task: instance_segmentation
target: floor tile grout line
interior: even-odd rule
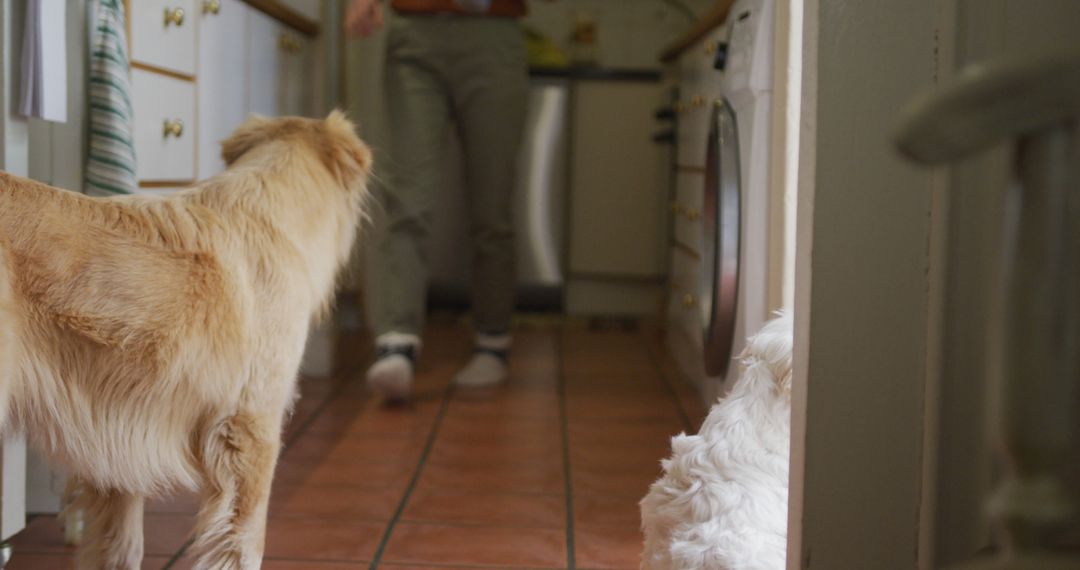
[[[380,540],[369,566],[369,570],[376,570],[380,563],[393,531],[400,520],[416,487],[433,447],[454,392],[454,384],[451,380],[444,392],[441,403],[418,463],[401,499]]]
[[[559,328],[556,348],[558,377],[557,382],[560,422],[561,426],[564,470],[564,487],[566,511],[566,530],[567,566],[568,570],[574,570],[576,566],[575,531],[574,519],[572,473],[570,447],[569,424],[566,394],[567,390],[564,348],[565,342],[565,325]]]
[[[302,437],[313,423],[326,409],[348,386],[356,373],[363,367],[362,363],[366,363],[373,350],[368,349],[364,358],[346,369],[341,380],[338,384],[315,409],[310,416],[283,445],[280,453],[284,453],[288,449]],[[189,538],[167,561],[161,570],[170,570],[186,553],[194,543],[195,538]],[[361,400],[361,404],[369,399],[365,396]]]
[[[656,353],[656,349],[650,340],[644,337],[645,332],[641,337],[641,341],[645,343],[650,362],[659,377],[680,417],[688,434],[695,432],[697,428],[690,419],[689,415],[684,406],[673,383],[664,370],[660,362]]]

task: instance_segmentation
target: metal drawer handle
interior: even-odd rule
[[[185,11],[181,8],[170,8],[166,7],[164,11],[164,25],[167,27],[172,24],[178,27],[182,26],[185,16]]]
[[[685,309],[694,309],[697,305],[697,299],[691,294],[685,294],[682,298],[682,304]]]
[[[282,50],[288,53],[299,53],[302,49],[302,44],[298,39],[291,35],[285,34],[280,37],[279,46]]]
[[[184,124],[182,120],[176,119],[167,119],[164,121],[163,136],[167,138],[171,136],[178,138],[182,136],[184,128]]]
[[[220,0],[204,0],[202,3],[202,14],[209,14],[216,15],[219,13],[221,5]]]
[[[690,221],[695,221],[699,220],[701,215],[700,211],[694,208],[685,208],[683,212],[686,218]]]

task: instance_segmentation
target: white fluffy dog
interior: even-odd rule
[[[642,558],[642,569],[710,569],[721,570],[780,569],[785,567],[790,426],[792,318],[782,314],[750,339],[741,359],[745,369],[727,396],[714,405],[697,436],[681,435],[672,438],[673,455],[663,462],[664,473],[641,502],[645,546]]]

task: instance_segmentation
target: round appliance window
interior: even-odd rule
[[[704,355],[706,373],[715,376],[726,375],[729,366],[734,335],[738,295],[741,218],[741,195],[738,135],[736,117],[730,104],[725,98],[713,105],[706,163],[703,222],[702,264],[700,306],[704,328]]]

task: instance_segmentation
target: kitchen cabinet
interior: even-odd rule
[[[660,83],[584,81],[576,85],[573,120],[571,236],[570,269],[574,272],[620,277],[658,277],[664,273],[662,229],[666,193],[657,189],[665,187],[666,172],[663,148],[650,140],[656,125],[649,119],[663,100],[664,90]]]
[[[137,172],[141,192],[167,193],[222,171],[225,166],[220,157],[220,145],[252,112],[268,116],[308,114],[313,107],[312,88],[319,67],[310,60],[307,34],[319,28],[307,15],[321,13],[321,0],[288,2],[255,0],[150,0],[128,3],[131,31]],[[294,31],[291,25],[299,25],[305,32]]]
[[[281,33],[280,25],[270,17],[258,11],[249,10],[247,14],[246,39],[248,58],[246,67],[248,96],[247,103],[249,112],[269,116],[278,115],[281,108],[281,98],[278,91],[282,74],[279,40]]]
[[[237,70],[244,70],[247,66],[246,30],[250,8],[239,0],[220,0],[216,11],[207,11],[200,16],[200,28],[198,95],[199,108],[198,129],[198,178],[203,179],[224,170],[224,164],[220,156],[220,143],[241,123],[249,113],[247,85],[238,85]]]
[[[194,124],[195,112],[195,87],[192,82],[170,76],[140,69],[134,69],[131,76],[132,96],[136,112],[134,123],[134,142],[137,152],[136,174],[140,181],[181,181],[194,179],[195,169],[195,150],[194,137],[186,131]]]
[[[567,311],[574,314],[627,315],[655,314],[663,292],[662,283],[666,271],[666,217],[668,194],[668,148],[651,140],[657,125],[651,120],[655,110],[662,105],[668,90],[656,74],[641,77],[585,78],[576,81],[573,88],[569,243]]]
[[[312,66],[306,65],[307,43],[299,34],[288,30],[279,23],[263,13],[251,10],[248,15],[247,38],[249,90],[248,108],[250,112],[271,116],[280,115],[306,115],[311,82],[306,75]]]
[[[195,48],[197,35],[196,0],[136,0],[128,3],[128,17],[130,34],[131,58],[132,62],[187,76],[195,75],[196,68]]]

